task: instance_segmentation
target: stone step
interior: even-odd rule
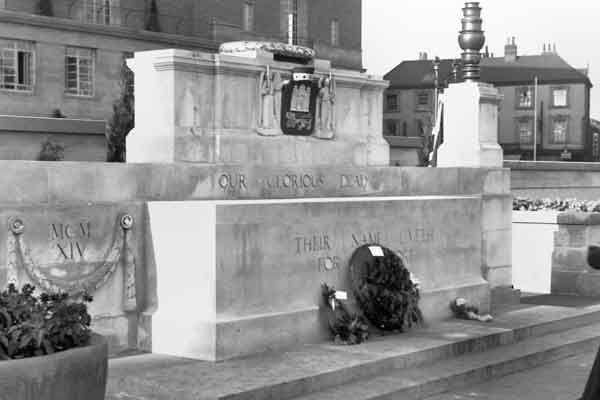
[[[528,369],[547,363],[586,352],[595,352],[600,342],[600,324],[595,324],[532,338],[506,346],[501,346],[482,353],[472,353],[415,368],[404,368],[395,370],[386,374],[294,398],[294,400],[332,400],[336,399],[355,400],[418,400],[447,391]]]
[[[452,320],[440,322],[402,334],[375,338],[359,346],[341,346],[326,344],[305,346],[287,352],[266,354],[259,356],[219,363],[202,362],[152,354],[111,360],[109,370],[108,399],[146,398],[151,399],[226,399],[230,400],[261,399],[273,399],[282,400],[317,392],[348,383],[386,374],[393,370],[405,368],[415,368],[466,354],[486,353],[492,349],[545,335],[554,334],[592,324],[600,319],[600,304],[581,308],[549,306],[532,306],[513,310],[497,316],[493,322],[485,324],[468,321]]]

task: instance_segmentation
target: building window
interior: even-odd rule
[[[519,139],[520,144],[524,144],[528,145],[533,143],[533,136],[532,119],[528,118],[522,118],[517,121],[517,128]]]
[[[245,31],[253,31],[254,29],[254,15],[255,5],[253,1],[247,1],[244,3],[243,16],[243,27]]]
[[[568,118],[565,116],[558,116],[553,118],[552,123],[552,127],[551,144],[567,144],[568,124]]]
[[[397,124],[395,120],[385,120],[385,128],[386,130],[385,135],[390,136],[397,136],[398,132],[397,131]]]
[[[424,106],[429,106],[429,93],[425,92],[421,92],[417,93],[417,106],[423,107]]]
[[[298,0],[288,0],[288,44],[298,44]]]
[[[533,97],[533,91],[532,87],[522,87],[516,89],[517,93],[517,108],[532,108],[534,103]]]
[[[94,93],[94,76],[95,52],[93,49],[72,47],[67,47],[66,52],[65,70],[66,74],[65,78],[66,92],[74,95],[91,97]]]
[[[405,120],[402,124],[402,136],[408,136],[408,126],[406,121]]]
[[[552,88],[552,106],[555,107],[568,107],[568,89],[566,88]]]
[[[19,91],[32,91],[34,84],[34,44],[31,42],[16,40],[0,40],[0,89]]]
[[[330,33],[331,45],[334,46],[339,46],[339,21],[336,19],[332,19],[330,25]]]
[[[388,112],[393,112],[398,110],[398,97],[396,94],[386,95],[386,108]]]
[[[111,24],[111,15],[112,13],[111,0],[85,0],[85,9],[84,14],[85,18],[85,22],[90,23],[107,25]]]
[[[419,119],[417,119],[417,136],[423,136],[425,135],[425,131],[424,124],[423,120]]]

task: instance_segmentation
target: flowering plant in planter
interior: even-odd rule
[[[26,283],[20,291],[11,283],[7,289],[0,293],[0,360],[19,359],[45,355],[87,345],[91,336],[90,326],[91,318],[87,311],[87,302],[93,301],[91,297],[84,294],[81,301],[77,301],[66,293],[49,294],[45,293],[34,295],[35,287]]]

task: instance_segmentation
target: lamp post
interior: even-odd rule
[[[481,9],[478,2],[466,2],[463,9],[462,28],[458,38],[459,44],[463,52],[461,56],[463,63],[463,70],[464,80],[468,82],[475,82],[480,80],[480,72],[481,50],[485,43],[485,37],[482,28]]]

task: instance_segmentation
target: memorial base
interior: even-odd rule
[[[156,309],[152,319],[152,352],[213,361],[326,340],[328,336],[327,323],[320,314],[322,283],[349,292],[348,305],[354,305],[348,274],[348,262],[354,250],[364,244],[377,243],[390,248],[400,254],[408,268],[421,281],[421,306],[427,323],[451,316],[449,303],[457,297],[465,297],[485,311],[489,310],[490,294],[489,285],[481,276],[481,231],[477,229],[465,230],[462,226],[480,226],[481,199],[476,196],[435,196],[431,197],[347,198],[231,201],[153,202],[148,204],[150,238],[146,248],[152,249],[157,299]]]

